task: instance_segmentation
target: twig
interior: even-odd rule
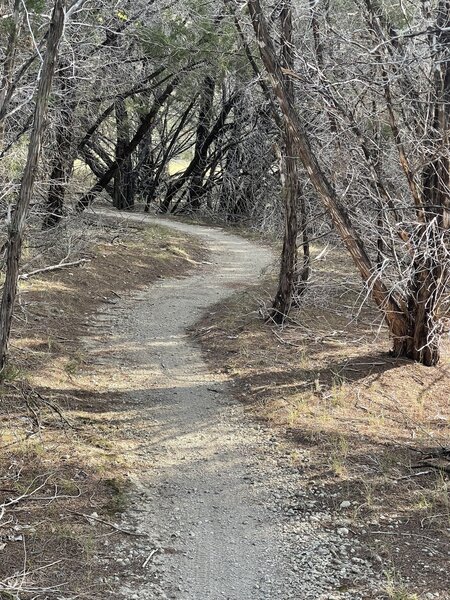
[[[142,534],[121,528],[118,526],[110,522],[87,514],[69,510],[68,512],[75,515],[82,517],[89,521],[92,520],[106,525],[117,531],[130,536],[139,537],[147,537],[147,534]]]
[[[144,562],[142,566],[142,568],[146,568],[146,567],[155,554],[161,549],[158,548],[156,548],[152,550],[147,558]]]
[[[403,476],[399,478],[396,478],[397,481],[404,480],[429,474],[433,471],[429,470],[426,470],[428,471],[420,471],[422,472],[415,473],[408,475]]]
[[[440,471],[441,472],[450,473],[450,464],[449,466],[442,464],[433,464],[429,462],[425,461],[423,462],[412,466],[413,469],[417,468],[421,468],[425,467]]]
[[[59,270],[65,268],[71,267],[78,266],[85,263],[91,262],[90,259],[82,259],[73,262],[65,263],[61,263],[32,271],[28,273],[19,275],[19,280],[26,280],[38,274]]]

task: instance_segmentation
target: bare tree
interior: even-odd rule
[[[250,0],[248,4],[262,59],[287,124],[295,137],[299,156],[309,177],[377,305],[381,309],[393,338],[395,354],[417,360],[427,365],[435,365],[439,360],[439,344],[449,271],[448,234],[448,207],[449,189],[447,141],[448,133],[449,54],[447,41],[450,6],[448,2],[439,1],[427,17],[433,22],[428,60],[422,55],[411,56],[420,70],[429,62],[433,77],[421,75],[420,83],[428,86],[425,114],[433,116],[426,121],[427,143],[423,147],[415,129],[413,138],[421,154],[419,162],[425,163],[424,177],[420,178],[412,168],[396,126],[398,119],[407,120],[402,104],[392,102],[391,80],[404,90],[410,76],[399,62],[392,60],[392,52],[405,52],[405,46],[397,50],[398,35],[392,27],[387,34],[383,11],[372,2],[367,3],[373,32],[384,37],[366,51],[377,57],[381,50],[391,53],[391,61],[380,59],[380,69],[386,100],[385,113],[389,120],[398,154],[398,163],[407,178],[408,189],[402,192],[402,201],[394,199],[374,158],[374,143],[358,120],[366,117],[361,115],[361,96],[357,96],[357,103],[353,109],[323,68],[319,71],[315,82],[306,68],[286,70],[277,55],[260,0]],[[302,89],[318,98],[328,114],[333,116],[328,132],[336,137],[335,125],[340,120],[342,132],[352,136],[351,144],[357,143],[363,161],[357,163],[361,173],[367,173],[373,188],[384,203],[385,223],[389,223],[386,242],[391,255],[385,255],[382,270],[378,269],[371,256],[373,231],[377,229],[376,223],[366,227],[367,215],[371,214],[370,207],[350,216],[341,191],[349,187],[327,173],[327,167],[321,164],[311,138],[289,94],[285,75],[302,84]],[[394,214],[401,215],[406,223],[391,223]],[[367,95],[370,88],[367,84],[358,94]],[[356,77],[363,78],[359,71],[350,85],[355,88]],[[305,64],[304,56],[297,52],[298,60]],[[345,63],[341,62],[338,73],[343,71]],[[337,140],[330,137],[337,151]],[[349,81],[349,72],[343,74]],[[413,35],[404,39],[416,39]]]
[[[23,175],[18,199],[9,229],[8,236],[6,259],[6,274],[0,310],[0,370],[4,367],[6,359],[18,282],[20,258],[26,221],[32,195],[45,127],[45,120],[58,51],[60,41],[63,33],[65,16],[65,0],[55,0],[53,12],[49,30],[46,49],[36,96],[36,104],[34,114],[34,120],[28,150],[28,155]]]

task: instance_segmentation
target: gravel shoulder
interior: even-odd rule
[[[107,349],[90,337],[84,341],[93,361],[101,359],[102,369],[110,374],[107,390],[121,393],[123,408],[131,415],[125,426],[136,441],[135,451],[140,467],[133,477],[129,510],[123,516],[122,527],[134,526],[144,537],[123,540],[114,557],[108,556],[104,563],[116,562],[126,570],[126,578],[110,583],[126,599],[234,600],[341,599],[386,598],[376,591],[379,583],[366,554],[338,509],[333,515],[325,507],[323,488],[304,484],[302,465],[309,460],[308,450],[295,448],[246,414],[223,376],[212,373],[187,330],[216,303],[254,282],[273,260],[269,250],[219,229],[145,217],[145,222],[155,222],[200,238],[211,254],[207,264],[201,265],[192,276],[182,279],[167,279],[119,303],[113,312],[106,310],[97,317],[111,332]],[[129,219],[144,220],[142,216],[130,215]]]

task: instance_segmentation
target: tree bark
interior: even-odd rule
[[[45,130],[45,120],[58,51],[60,41],[63,33],[65,14],[65,0],[55,0],[54,8],[49,31],[46,50],[36,97],[36,104],[34,114],[34,122],[29,142],[27,159],[23,175],[16,209],[9,227],[6,258],[6,273],[0,310],[0,369],[4,368],[6,360],[14,307],[17,292],[20,260],[27,215],[31,201],[38,164],[41,152],[42,141]]]
[[[126,151],[130,144],[130,131],[129,118],[125,102],[121,97],[116,102],[115,106],[116,126],[117,133],[115,162],[119,165],[114,175],[114,187],[113,206],[119,210],[131,210],[134,205],[134,191],[132,154]]]
[[[284,142],[284,155],[281,160],[282,183],[285,208],[285,227],[279,277],[278,288],[270,314],[270,319],[279,324],[283,323],[290,311],[292,305],[296,279],[298,220],[297,214],[299,187],[299,174],[298,161],[296,155],[296,140],[292,130],[285,121],[283,134]],[[284,0],[280,14],[281,28],[281,58],[283,67],[290,70],[294,69],[293,41],[292,37],[293,31],[291,0]],[[293,84],[289,77],[284,77],[283,83],[288,102],[293,106],[295,101],[295,94]]]
[[[67,76],[65,71],[71,67],[66,61],[60,61],[59,69],[60,73],[58,78],[63,99],[60,111],[60,119],[56,127],[56,149],[47,198],[46,213],[43,224],[44,229],[55,227],[62,219],[64,207],[65,191],[73,170],[74,159],[73,144],[73,120],[76,107],[76,87],[74,78]]]

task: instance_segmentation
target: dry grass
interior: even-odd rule
[[[330,509],[339,510],[339,498],[350,498],[352,504],[346,515],[352,528],[359,532],[384,571],[397,573],[401,585],[391,585],[390,598],[414,598],[414,594],[438,592],[440,598],[449,598],[450,578],[448,570],[450,519],[449,486],[448,475],[438,470],[439,460],[431,460],[417,469],[426,453],[448,447],[450,436],[449,403],[449,346],[444,344],[442,364],[434,370],[389,356],[390,342],[376,312],[369,307],[360,311],[360,282],[352,276],[351,267],[339,251],[330,251],[324,261],[316,262],[310,291],[283,330],[267,325],[261,317],[273,293],[274,281],[270,280],[244,294],[239,294],[219,305],[197,328],[195,333],[205,349],[205,358],[233,380],[236,391],[252,412],[279,429],[294,443],[311,449],[311,461],[298,466],[312,479],[326,484]]]

